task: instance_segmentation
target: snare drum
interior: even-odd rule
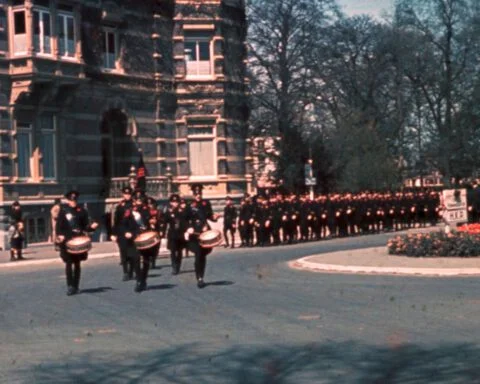
[[[222,242],[222,235],[220,231],[212,229],[213,230],[208,230],[200,234],[198,238],[200,246],[204,248],[212,248],[217,246],[221,244]]]
[[[138,250],[146,250],[151,248],[159,244],[161,240],[159,235],[158,232],[154,231],[148,231],[143,233],[142,233],[136,237],[134,241],[135,245]]]
[[[87,253],[92,247],[92,245],[91,240],[89,236],[84,235],[82,236],[75,237],[66,242],[66,248],[68,253],[73,254],[80,254]]]

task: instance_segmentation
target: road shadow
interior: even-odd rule
[[[220,281],[206,282],[206,287],[211,286],[227,286],[235,284],[234,282],[230,281],[222,280],[224,281]]]
[[[171,289],[177,286],[174,284],[160,284],[158,285],[150,285],[148,286],[148,290],[162,290]]]
[[[205,344],[187,344],[165,348],[142,354],[122,351],[101,351],[67,356],[60,360],[45,361],[23,368],[12,368],[11,373],[23,377],[35,377],[36,384],[65,383],[170,383],[174,384],[195,383],[249,384],[374,383],[478,383],[480,375],[480,347],[472,344],[439,344],[429,347],[411,344],[407,345],[377,346],[357,343],[353,341],[338,343],[329,341],[324,343],[311,343],[299,345],[264,344],[256,345],[236,345],[223,348],[205,348]]]
[[[83,289],[79,290],[79,294],[91,294],[109,292],[107,291],[115,290],[111,287],[100,287],[96,288],[91,288]]]

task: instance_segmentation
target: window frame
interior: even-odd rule
[[[216,122],[211,119],[205,119],[204,123],[201,119],[195,119],[195,123],[187,123],[187,137],[188,157],[188,161],[189,179],[201,181],[202,180],[215,180],[218,176],[218,155],[216,131]],[[212,142],[213,149],[212,154],[213,170],[213,174],[207,175],[196,175],[192,174],[191,162],[190,145],[191,142],[197,142],[199,141],[208,141]],[[200,134],[190,133],[197,129],[204,129],[206,128],[211,129],[211,134]]]
[[[16,121],[15,126],[15,152],[16,158],[15,167],[16,179],[20,181],[31,181],[33,172],[32,166],[33,144],[33,128],[31,123],[24,123]],[[19,152],[19,142],[18,137],[23,134],[27,134],[29,146],[28,151],[28,158],[27,162],[28,166],[28,176],[20,176]]]
[[[39,116],[39,128],[41,140],[39,146],[41,157],[41,168],[40,166],[41,179],[44,181],[56,181],[58,173],[57,172],[58,167],[57,162],[57,122],[56,115],[52,113],[48,113]],[[43,142],[44,135],[52,135],[52,142],[53,154],[52,158],[53,176],[49,177],[45,177],[45,165],[43,160],[44,154],[42,146]],[[41,123],[41,118],[45,115],[51,116],[52,122],[52,128],[47,128],[43,127]]]
[[[122,72],[119,62],[120,57],[119,36],[118,29],[111,27],[103,27],[102,32],[103,41],[102,56],[102,70],[106,72],[115,72],[119,73]],[[113,67],[108,67],[107,62],[109,55],[109,35],[113,35],[114,53],[113,51],[114,58],[113,63]]]
[[[52,16],[49,10],[37,6],[32,9],[32,19],[34,24],[32,30],[34,42],[33,43],[34,52],[38,55],[45,56],[53,56],[53,43],[52,45],[53,37],[53,25]],[[49,45],[50,52],[44,52],[44,38],[45,40],[44,28],[43,15],[48,15],[50,22],[50,34],[49,38],[50,42],[50,47]],[[38,35],[35,32],[36,25],[35,24],[35,13],[38,13],[40,17],[39,17],[38,21],[39,23],[38,27],[40,31]],[[39,40],[39,45],[37,50],[35,38],[38,36]]]
[[[5,49],[0,49],[0,56],[4,57],[4,56],[8,55],[10,43],[9,45],[8,22],[8,9],[6,4],[2,5],[4,6],[0,6],[0,14],[4,19],[4,24],[0,23],[0,33],[6,46]]]
[[[56,15],[57,23],[56,33],[58,54],[60,59],[65,60],[69,60],[74,61],[78,60],[76,51],[77,39],[76,22],[75,13],[63,10],[59,10]],[[69,17],[73,23],[73,51],[72,56],[68,55],[69,50],[68,49],[68,21]],[[62,39],[60,36],[60,19],[62,22],[62,26],[64,29],[64,35]],[[63,40],[65,52],[62,55],[60,47],[60,41]]]
[[[189,36],[187,32],[184,38],[184,47],[185,69],[185,77],[188,79],[210,79],[214,77],[213,44],[213,34],[209,33],[205,33],[205,36]],[[196,60],[191,60],[187,59],[186,48],[185,49],[186,43],[195,43],[195,54]],[[200,60],[200,43],[208,43],[209,60]],[[208,62],[209,74],[203,74],[199,73],[200,71],[200,64],[198,64],[204,62]],[[192,63],[193,61],[196,65],[196,69],[195,73],[189,72],[189,67],[188,63]]]
[[[11,13],[12,17],[12,32],[11,36],[12,42],[12,48],[11,46],[13,56],[23,56],[28,54],[27,30],[26,10],[24,6],[20,6],[12,9]],[[16,18],[16,14],[21,12],[23,13],[24,21],[24,33],[17,33]],[[17,36],[23,36],[24,42],[25,50],[17,51],[16,46],[17,46],[16,39]]]

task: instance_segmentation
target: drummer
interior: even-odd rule
[[[147,279],[150,266],[151,260],[158,251],[158,247],[154,246],[150,248],[138,250],[135,256],[134,261],[136,276],[136,285],[134,289],[135,292],[139,293],[147,289]],[[132,232],[134,238],[140,234],[149,230],[150,214],[147,202],[147,198],[144,194],[136,192],[133,204],[132,216],[135,228]]]
[[[90,223],[89,216],[86,209],[78,205],[79,192],[73,190],[64,195],[67,200],[67,205],[61,209],[57,220],[56,227],[57,240],[60,250],[60,255],[66,266],[65,273],[66,271],[67,293],[68,296],[78,293],[81,274],[81,261],[87,260],[88,256],[88,251],[80,254],[74,254],[69,252],[66,245],[68,241],[74,238],[82,236],[86,236],[92,232],[98,227],[98,223],[94,222]]]
[[[195,199],[190,204],[188,214],[188,228],[185,235],[187,242],[187,248],[194,254],[195,260],[194,264],[198,288],[205,288],[204,276],[206,267],[206,256],[211,252],[212,248],[204,248],[200,246],[199,239],[200,234],[210,229],[209,221],[217,221],[218,217],[217,215],[213,213],[212,207],[210,202],[202,197],[202,192],[203,186],[200,184],[192,184],[192,191]]]
[[[157,232],[161,240],[164,236],[164,219],[162,211],[158,209],[157,203],[155,199],[151,197],[147,197],[147,206],[149,214],[148,229]],[[150,267],[155,270],[156,267],[156,259],[157,259],[161,244],[160,241],[152,250],[152,254],[150,258]]]

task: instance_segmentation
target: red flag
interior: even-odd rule
[[[140,191],[145,192],[146,188],[146,180],[147,172],[143,158],[143,154],[141,152],[140,154],[140,158],[139,163],[137,168],[136,179],[136,188],[142,190]]]

